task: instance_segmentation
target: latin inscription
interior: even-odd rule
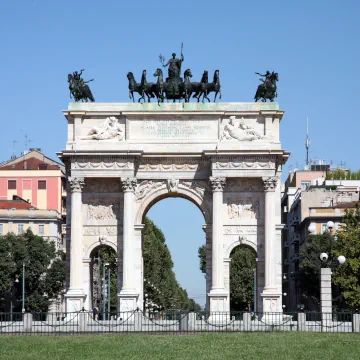
[[[147,139],[151,140],[160,139],[191,139],[196,140],[213,139],[217,139],[217,121],[209,120],[200,121],[184,120],[183,121],[177,120],[147,120],[139,121],[135,120],[130,122],[130,139]]]

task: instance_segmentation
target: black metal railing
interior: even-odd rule
[[[169,311],[150,312],[138,310],[129,312],[109,313],[95,313],[83,310],[75,313],[0,313],[0,334],[46,334],[57,335],[74,334],[131,333],[142,332],[167,334],[183,332],[187,333],[210,332],[236,332],[291,331],[327,332],[360,332],[360,314],[344,313],[298,313],[224,312],[205,312]]]

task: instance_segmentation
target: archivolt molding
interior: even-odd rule
[[[233,249],[238,246],[243,245],[249,246],[250,247],[254,249],[257,254],[257,247],[256,238],[253,238],[242,235],[240,235],[238,239],[230,244],[226,249],[224,253],[224,258],[230,258],[230,255]]]
[[[201,210],[205,218],[206,223],[211,223],[211,208],[210,193],[206,191],[209,189],[206,181],[169,179],[167,180],[161,180],[155,181],[149,180],[145,180],[140,183],[136,191],[138,207],[136,218],[136,223],[141,224],[143,219],[143,215],[150,205],[156,202],[158,198],[163,198],[169,195],[173,197],[176,193],[179,197],[183,197],[188,199],[198,206]],[[177,187],[170,187],[168,182],[176,183]]]
[[[104,237],[98,237],[100,238],[96,241],[95,241],[88,246],[85,252],[85,254],[84,258],[90,258],[91,253],[96,247],[104,245],[104,246],[108,246],[110,247],[117,252],[117,245],[115,242],[107,240],[106,236],[102,236]]]

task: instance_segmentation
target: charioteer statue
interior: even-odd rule
[[[68,79],[70,94],[70,98],[74,98],[75,102],[81,101],[86,102],[90,101],[94,103],[95,100],[89,87],[87,84],[88,83],[94,80],[93,79],[86,81],[81,77],[82,73],[83,73],[84,69],[80,69],[80,73],[76,71],[71,74],[68,74]]]
[[[279,79],[278,77],[278,73],[272,72],[271,74],[269,70],[267,70],[265,74],[261,74],[257,72],[255,74],[259,75],[265,79],[260,79],[263,83],[258,86],[257,91],[254,98],[256,103],[260,98],[264,103],[268,98],[272,103],[274,100],[276,96],[277,98],[277,84],[276,84]]]
[[[134,93],[138,93],[140,97],[137,102],[145,101],[145,95],[149,101],[156,96],[159,105],[165,99],[174,101],[183,99],[189,103],[191,96],[199,102],[202,95],[202,102],[206,99],[210,102],[208,95],[211,91],[215,93],[214,101],[215,103],[218,93],[221,100],[221,89],[219,75],[219,70],[215,70],[212,83],[208,81],[208,73],[205,69],[201,82],[191,82],[192,73],[190,69],[185,69],[183,79],[181,76],[181,68],[184,61],[183,48],[183,44],[181,44],[180,58],[176,58],[176,53],[173,53],[171,58],[165,63],[165,59],[161,54],[159,57],[162,67],[168,67],[168,76],[164,82],[163,69],[157,68],[154,74],[157,79],[157,83],[147,82],[145,69],[142,74],[141,82],[137,83],[132,72],[127,73],[127,77],[129,81],[129,97],[134,101]]]

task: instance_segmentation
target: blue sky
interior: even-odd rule
[[[97,102],[127,102],[128,98],[126,72],[132,71],[139,82],[142,69],[147,69],[149,74],[158,67],[160,53],[168,59],[173,51],[179,53],[180,43],[184,41],[185,66],[191,68],[195,80],[199,81],[203,70],[213,71],[219,69],[224,101],[252,101],[258,82],[256,71],[274,70],[279,73],[278,101],[285,114],[281,126],[282,147],[292,153],[287,165],[302,166],[305,158],[304,142],[307,116],[310,122],[311,158],[330,160],[335,164],[343,162],[352,169],[360,168],[358,158],[358,142],[360,126],[357,111],[360,90],[359,83],[360,28],[359,24],[360,2],[355,0],[333,1],[318,0],[314,1],[186,1],[177,2],[143,1],[95,1],[1,0],[0,5],[0,83],[1,123],[0,161],[11,157],[14,140],[17,154],[24,150],[24,137],[26,133],[31,141],[30,147],[41,147],[48,156],[55,157],[55,152],[64,148],[66,137],[66,123],[61,111],[70,103],[66,74],[77,69],[86,68],[85,79],[95,78],[91,88]],[[195,261],[177,257],[178,250],[190,241],[185,235],[180,243],[173,233],[166,232],[178,272],[191,265],[195,271],[198,265]],[[161,227],[165,228],[173,215],[168,210],[171,202],[159,203],[149,214],[160,212],[155,219]],[[181,281],[183,286],[191,288],[197,294],[197,279],[191,277]],[[179,222],[185,215],[183,209],[201,214],[192,204],[179,207]],[[195,234],[198,226],[189,217],[188,227]]]

